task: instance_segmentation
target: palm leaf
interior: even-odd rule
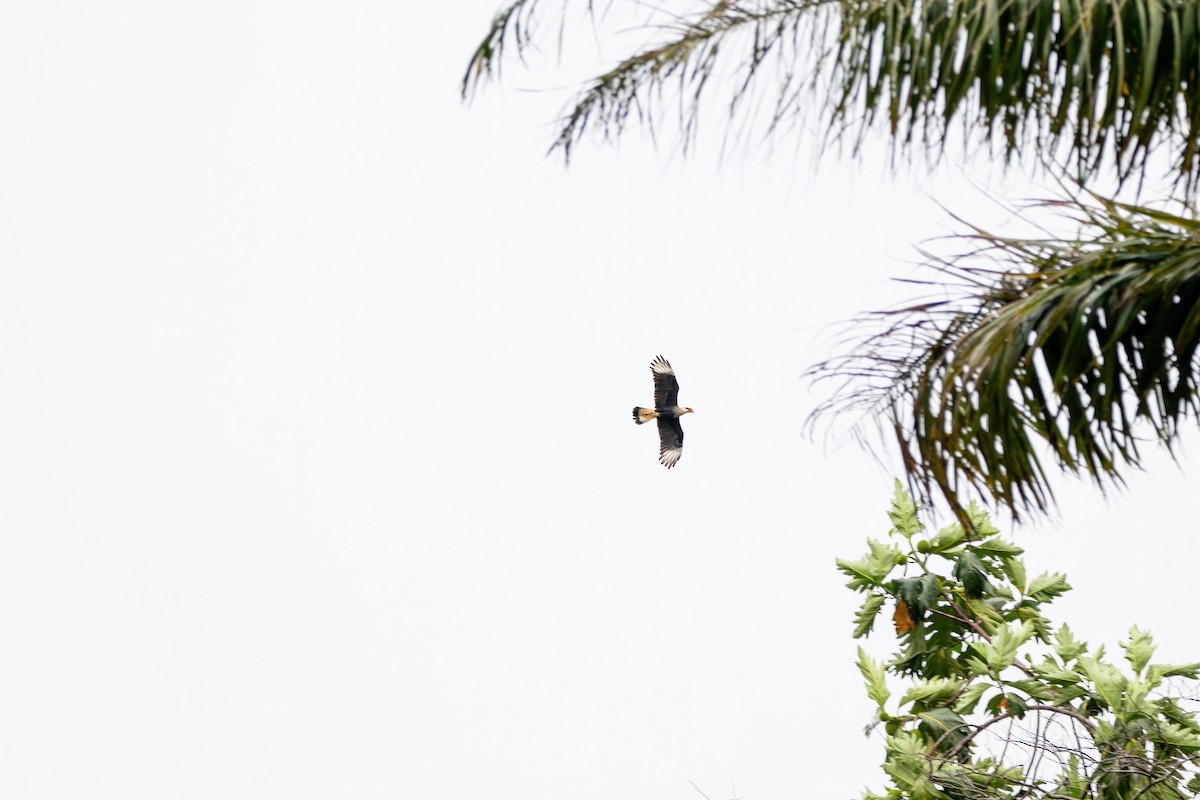
[[[679,130],[685,147],[697,133],[702,98],[714,90],[724,93],[731,127],[749,131],[756,108],[765,107],[765,131],[778,132],[787,120],[806,114],[817,114],[827,143],[842,142],[857,148],[871,131],[884,128],[900,152],[939,157],[953,131],[960,126],[968,143],[986,141],[1008,160],[1032,155],[1037,165],[1063,156],[1081,181],[1103,166],[1115,167],[1122,180],[1144,174],[1148,156],[1164,143],[1173,151],[1172,174],[1192,189],[1200,175],[1200,104],[1194,88],[1200,84],[1200,13],[1196,3],[1179,0],[723,0],[696,0],[691,14],[663,16],[645,25],[654,35],[586,83],[564,113],[554,145],[567,157],[588,131],[616,137],[632,118],[652,125],[669,109],[678,109]],[[464,97],[492,77],[511,52],[522,58],[538,41],[539,0],[516,0],[499,12],[472,58],[462,84]],[[591,11],[591,0],[564,1],[560,15],[572,6]]]
[[[886,327],[845,355],[812,370],[814,378],[840,380],[832,398],[816,415],[863,411],[889,419],[914,487],[927,499],[936,490],[962,514],[959,496],[982,491],[1017,513],[1046,510],[1053,501],[1047,459],[1069,471],[1088,475],[1102,488],[1121,481],[1125,469],[1138,466],[1148,433],[1170,448],[1183,422],[1198,411],[1200,324],[1200,223],[1190,215],[1119,203],[1092,195],[1090,201],[1056,201],[1052,204],[1074,216],[1086,236],[1075,238],[1012,239],[976,231],[965,237],[973,246],[965,254],[930,264],[957,289],[957,296],[875,316]],[[975,256],[988,258],[991,268],[976,267]]]

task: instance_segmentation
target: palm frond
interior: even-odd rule
[[[683,107],[680,131],[685,146],[695,133],[701,97],[711,90],[713,76],[721,72],[731,118],[755,113],[741,99],[755,90],[765,98],[768,131],[795,115],[817,113],[830,141],[858,146],[872,129],[884,128],[899,151],[939,156],[959,123],[967,142],[989,142],[1007,161],[1031,154],[1040,162],[1065,156],[1081,181],[1106,164],[1115,167],[1122,180],[1145,173],[1148,158],[1162,143],[1171,146],[1173,173],[1191,189],[1200,175],[1200,4],[1180,0],[697,0],[693,13],[653,26],[658,40],[635,50],[587,83],[565,112],[555,145],[567,156],[586,131],[595,129],[607,137],[621,133],[632,113],[652,124],[654,102],[673,86]],[[464,96],[493,75],[511,47],[521,57],[537,38],[533,26],[537,0],[515,0],[498,14],[473,56],[463,83]],[[589,0],[563,0],[567,4],[591,7]]]
[[[539,0],[515,0],[498,12],[494,17],[486,35],[480,42],[470,60],[461,85],[462,97],[467,98],[484,80],[497,78],[509,45],[513,45],[519,57],[532,41],[534,20]]]
[[[931,262],[945,284],[957,287],[957,295],[874,316],[886,326],[848,354],[812,369],[814,379],[840,381],[832,397],[813,417],[849,412],[888,419],[915,489],[927,498],[936,490],[961,512],[957,497],[983,491],[1016,513],[1047,510],[1053,499],[1045,457],[1067,470],[1088,475],[1102,488],[1121,481],[1124,469],[1140,464],[1139,446],[1150,434],[1170,449],[1184,420],[1200,411],[1200,224],[1188,210],[1179,215],[1090,195],[1090,201],[1055,201],[1051,204],[1072,215],[1084,234],[1077,238],[1012,239],[976,231],[964,237],[972,246],[963,255]],[[977,267],[978,258],[985,258],[993,267]]]

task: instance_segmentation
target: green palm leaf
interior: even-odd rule
[[[882,315],[890,324],[847,356],[816,367],[815,377],[844,379],[833,400],[818,411],[886,411],[912,481],[926,496],[937,489],[965,516],[957,497],[980,490],[1016,512],[1047,509],[1052,501],[1047,458],[1068,470],[1090,476],[1101,488],[1120,481],[1124,470],[1138,465],[1148,433],[1170,448],[1181,424],[1198,410],[1200,327],[1200,222],[1190,217],[1093,197],[1093,202],[1056,202],[1077,215],[1086,239],[1009,239],[978,232],[968,237],[977,248],[966,256],[933,264],[962,290],[956,299],[927,303]],[[997,266],[983,270],[969,263],[980,254]]]
[[[694,0],[691,13],[662,15],[643,26],[653,34],[584,84],[565,111],[554,146],[568,156],[588,131],[615,137],[634,119],[652,125],[668,111],[676,113],[685,147],[696,134],[702,98],[716,91],[734,129],[747,131],[757,108],[767,109],[761,123],[771,133],[796,116],[816,115],[829,141],[858,146],[869,132],[883,127],[901,151],[939,157],[952,131],[961,128],[968,142],[987,141],[1008,160],[1030,154],[1040,163],[1065,156],[1081,181],[1102,166],[1114,166],[1122,179],[1144,173],[1147,157],[1162,143],[1173,149],[1173,174],[1191,187],[1200,175],[1200,108],[1195,89],[1200,83],[1200,8],[1185,0],[714,0]],[[568,9],[579,8],[596,24],[591,0],[563,2],[558,25],[539,26],[542,4],[535,0],[512,0],[495,18],[470,61],[462,86],[464,97],[498,73],[499,66],[511,55],[523,59],[541,40],[540,30],[558,31],[560,48]]]

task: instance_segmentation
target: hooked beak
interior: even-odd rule
[[[694,413],[694,409],[693,409],[689,407],[685,409],[687,413]]]

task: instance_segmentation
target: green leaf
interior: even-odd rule
[[[998,536],[994,536],[985,541],[972,546],[972,549],[984,554],[993,555],[1001,557],[1013,557],[1018,556],[1024,553],[1024,549],[1006,542]]]
[[[925,779],[927,758],[924,745],[913,732],[904,731],[890,738],[887,742],[887,758],[882,768],[892,777],[897,787],[912,794],[916,787],[929,784]]]
[[[1196,732],[1170,722],[1160,722],[1153,726],[1148,736],[1150,740],[1193,751],[1200,748],[1200,737]]]
[[[973,762],[961,763],[957,761],[941,760],[933,764],[932,779],[953,798],[984,798],[995,799],[1012,797],[1010,793],[1013,787],[1023,782],[1024,770],[1018,766],[1006,766],[990,758],[983,758]]]
[[[1126,653],[1126,657],[1136,674],[1140,675],[1152,656],[1156,648],[1149,633],[1139,630],[1135,625],[1130,631],[1129,642],[1120,644]]]
[[[954,524],[943,528],[928,542],[927,551],[933,553],[940,553],[954,548],[963,543],[965,539],[965,534],[960,524]]]
[[[1063,706],[1079,698],[1086,697],[1090,697],[1090,692],[1083,684],[1076,684],[1074,685],[1064,686],[1060,691],[1052,703],[1057,706]]]
[[[1050,657],[1045,657],[1041,664],[1031,664],[1030,669],[1042,679],[1054,683],[1062,685],[1074,684],[1084,679],[1082,675],[1059,666]]]
[[[1003,571],[1015,588],[1023,594],[1026,594],[1026,575],[1025,566],[1022,560],[1016,557],[1007,557],[1002,559],[1001,564]]]
[[[903,652],[896,654],[891,663],[891,667],[896,671],[906,674],[918,674],[923,670],[927,660],[929,649],[926,633],[926,627],[922,625],[917,625],[906,634],[904,639],[905,645]]]
[[[1025,699],[1019,695],[1010,693],[1007,697],[1007,705],[1009,712],[1013,714],[1017,719],[1023,718],[1027,710],[1028,705]]]
[[[967,516],[973,530],[973,538],[991,537],[999,533],[998,529],[992,524],[990,517],[984,508],[979,505],[976,501],[972,500],[969,504],[966,510]]]
[[[918,596],[923,613],[936,607],[940,594],[940,586],[939,577],[933,573],[926,573],[921,578],[919,584],[919,592]]]
[[[994,688],[992,684],[985,682],[977,682],[970,685],[955,702],[953,709],[961,714],[968,714],[972,713],[984,693],[991,688]]]
[[[869,552],[864,558],[854,561],[836,559],[836,567],[851,578],[846,586],[857,591],[880,586],[887,575],[894,567],[904,562],[905,558],[898,547],[884,544],[875,540],[868,540]]]
[[[916,714],[920,722],[919,727],[928,738],[930,743],[936,746],[938,750],[944,752],[951,749],[969,734],[970,727],[960,715],[951,709],[943,707],[929,709]]]
[[[938,576],[933,573],[927,573],[918,577],[898,578],[888,583],[886,588],[895,596],[904,602],[912,619],[917,622],[921,621],[929,610],[936,606],[939,596],[939,583]]]
[[[1086,651],[1087,643],[1076,639],[1067,624],[1063,624],[1055,636],[1055,650],[1061,660],[1065,663],[1075,659]]]
[[[968,551],[961,554],[957,557],[953,573],[956,578],[961,582],[967,596],[977,598],[983,596],[987,586],[987,581],[984,564],[974,553]]]
[[[1021,679],[1006,681],[1006,685],[1019,690],[1024,693],[1035,699],[1043,701],[1051,701],[1057,698],[1059,694],[1058,690],[1051,686],[1036,680],[1025,678]]]
[[[863,648],[859,646],[857,666],[865,681],[868,696],[875,701],[882,712],[890,694],[886,685],[884,669],[882,665],[870,657]]]
[[[1045,602],[1059,596],[1072,588],[1067,582],[1065,576],[1059,573],[1044,573],[1032,580],[1025,594],[1041,602]]]
[[[1108,708],[1117,709],[1121,707],[1127,680],[1115,667],[1087,656],[1079,656],[1078,662],[1085,675],[1092,681],[1100,698]]]
[[[1200,723],[1196,719],[1193,713],[1182,708],[1177,699],[1168,697],[1161,697],[1154,702],[1159,712],[1165,719],[1200,734]]]
[[[1093,735],[1093,739],[1097,745],[1108,746],[1115,744],[1120,741],[1121,738],[1111,723],[1106,720],[1102,720],[1096,724],[1095,731]]]
[[[1035,637],[1039,640],[1047,643],[1051,641],[1052,633],[1049,620],[1038,612],[1037,607],[1025,605],[1020,605],[1015,610],[1015,618],[1020,621],[1029,621],[1034,625],[1035,633]]]
[[[1032,623],[1024,622],[1020,626],[1012,625],[1005,625],[999,628],[992,641],[985,651],[988,655],[988,665],[993,675],[998,677],[1001,672],[1011,666],[1016,657],[1018,648],[1023,644],[1033,635],[1034,629]]]
[[[913,621],[919,621],[923,618],[925,610],[921,597],[920,587],[920,577],[907,577],[893,580],[887,584],[886,589],[890,592],[900,601],[904,603]]]
[[[971,677],[978,677],[985,676],[990,674],[990,669],[987,663],[979,657],[971,656],[964,660],[964,665]]]
[[[1002,691],[991,697],[985,705],[985,711],[993,717],[1006,713],[1007,709],[1007,703],[1006,696]]]
[[[1004,624],[1004,618],[992,605],[980,599],[967,597],[965,601],[966,608],[975,618],[983,629],[990,634],[995,631],[998,625]]]
[[[878,613],[885,601],[885,595],[872,593],[866,599],[855,616],[855,625],[852,638],[860,638],[868,634],[872,629]]]
[[[1013,601],[1015,598],[1011,588],[1006,584],[993,584],[989,586],[990,592],[989,600],[993,601],[1002,600]],[[1003,604],[997,608],[1003,611]]]
[[[924,528],[919,519],[917,506],[898,478],[895,482],[895,489],[888,515],[893,527],[893,532],[901,534],[907,539],[921,532]]]
[[[1151,683],[1156,684],[1163,678],[1176,676],[1197,679],[1200,675],[1200,661],[1189,664],[1175,665],[1154,664],[1149,667],[1147,677]]]
[[[1148,716],[1154,714],[1154,709],[1145,701],[1152,687],[1148,682],[1137,679],[1127,680],[1123,706],[1124,711],[1132,711]]]
[[[902,697],[900,701],[900,705],[914,704],[915,711],[917,704],[925,708],[943,705],[962,690],[965,681],[952,678],[935,678],[916,681]]]

